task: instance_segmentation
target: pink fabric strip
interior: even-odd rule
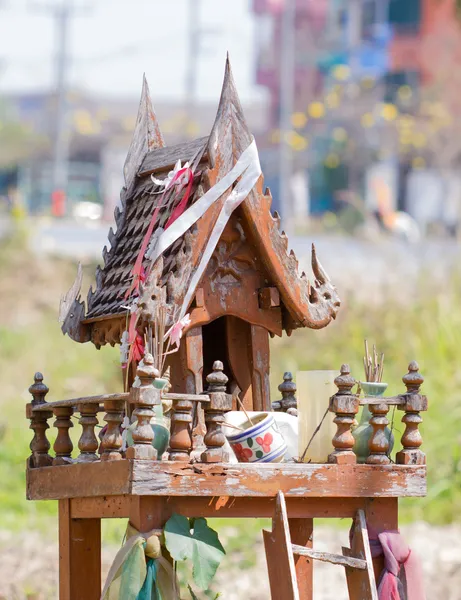
[[[371,548],[373,557],[384,555],[385,566],[379,582],[378,590],[379,600],[425,600],[422,569],[419,559],[407,545],[399,531],[385,531],[378,534],[372,527],[368,527]],[[404,570],[406,587],[400,578],[402,566]]]

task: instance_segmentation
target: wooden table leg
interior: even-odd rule
[[[59,504],[59,600],[99,600],[101,593],[101,522],[99,518],[83,519],[71,519],[69,499],[61,499]]]
[[[365,508],[365,513],[367,525],[372,527],[377,533],[387,530],[398,530],[398,498],[375,498],[369,500]],[[379,579],[384,566],[384,559],[382,556],[373,559],[374,572],[377,585],[379,585]]]
[[[295,555],[294,560],[300,600],[312,600],[313,596],[313,565],[314,561],[305,556]],[[295,544],[309,548],[313,548],[313,519],[289,518],[288,520],[291,540],[292,544]]]

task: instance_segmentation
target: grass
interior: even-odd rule
[[[460,520],[461,494],[461,396],[461,280],[455,275],[444,289],[436,289],[422,280],[419,302],[407,306],[403,300],[405,289],[390,290],[388,299],[379,306],[366,306],[366,282],[361,294],[347,299],[335,323],[320,331],[306,330],[295,332],[292,337],[273,340],[271,361],[273,398],[278,397],[277,387],[285,370],[338,369],[344,361],[350,364],[353,376],[363,378],[363,338],[373,342],[386,354],[384,379],[388,382],[390,395],[404,390],[401,380],[411,359],[416,359],[425,378],[424,390],[430,400],[430,409],[421,428],[428,460],[428,498],[402,500],[401,510],[404,520],[423,519],[433,523],[447,523]],[[0,528],[23,532],[27,528],[43,530],[56,529],[50,518],[56,516],[56,502],[28,502],[25,498],[25,463],[32,434],[25,419],[24,408],[29,399],[28,389],[37,370],[42,371],[50,388],[48,400],[91,394],[120,391],[121,381],[117,349],[105,348],[98,353],[91,344],[77,344],[61,334],[57,316],[60,294],[68,288],[74,276],[74,268],[62,260],[39,260],[26,252],[22,238],[15,237],[0,244],[0,365],[2,376],[0,407]],[[218,521],[209,521],[221,533],[232,562],[238,560],[240,569],[250,569],[255,563],[254,542],[260,534],[262,520]],[[103,533],[106,543],[120,544],[126,522],[104,522]],[[400,415],[397,411],[396,426],[401,432]],[[396,431],[396,446],[401,437]]]

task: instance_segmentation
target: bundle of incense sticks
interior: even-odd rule
[[[373,347],[373,352],[370,356],[367,339],[364,341],[365,349],[365,355],[363,359],[365,374],[365,381],[370,382],[381,382],[382,380],[384,365],[384,354],[382,352],[378,360],[378,355],[375,344]]]

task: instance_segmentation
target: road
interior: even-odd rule
[[[438,287],[443,286],[444,282],[461,257],[460,246],[455,240],[438,238],[426,240],[413,244],[386,238],[379,241],[370,241],[348,237],[319,234],[309,236],[291,238],[291,245],[299,259],[300,269],[310,273],[310,247],[313,240],[316,244],[318,256],[332,279],[342,294],[353,292],[368,293],[370,300],[376,301],[392,292],[399,292],[403,298],[413,293],[422,279],[426,278]],[[107,238],[109,225],[93,224],[85,225],[70,221],[42,221],[34,221],[31,231],[30,246],[35,253],[55,254],[83,261],[102,261],[102,250],[105,245],[109,245]],[[0,237],[7,229],[7,225],[0,220]]]

